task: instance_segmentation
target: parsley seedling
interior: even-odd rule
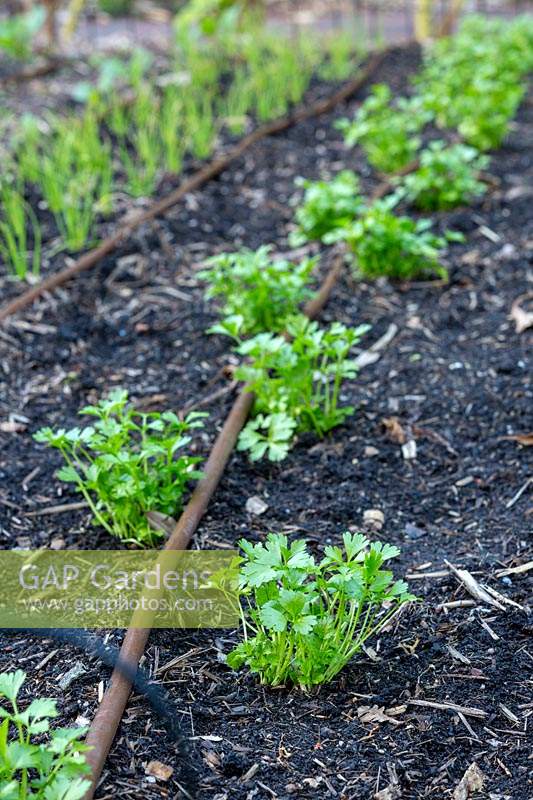
[[[87,728],[80,727],[71,729],[61,728],[50,730],[50,720],[58,716],[55,701],[45,698],[34,699],[24,710],[19,709],[18,696],[27,675],[22,670],[0,674],[0,787],[0,799],[6,800],[82,800],[90,786],[90,781],[84,777],[91,772],[84,755],[89,748],[79,741],[87,733]],[[47,742],[42,740],[42,734],[48,734]],[[3,703],[4,699],[8,701],[8,708]]]
[[[341,119],[335,125],[345,135],[345,143],[351,147],[359,143],[363,148],[370,163],[378,170],[385,173],[393,173],[400,170],[413,160],[421,142],[418,134],[431,118],[431,114],[416,97],[411,99],[399,98],[393,105],[391,88],[384,84],[373,85],[371,94],[360,107],[354,120]]]
[[[199,272],[199,277],[210,284],[206,294],[208,298],[221,296],[224,302],[222,312],[229,318],[239,315],[242,319],[240,327],[242,334],[252,334],[266,330],[283,331],[286,318],[296,313],[301,302],[313,295],[307,286],[317,259],[305,259],[296,265],[283,259],[271,258],[271,246],[262,246],[255,252],[247,249],[234,253],[227,253],[207,260],[209,269]],[[209,332],[227,333],[223,324],[212,327]]]
[[[295,219],[298,226],[297,230],[292,232],[290,239],[291,246],[298,246],[310,240],[320,240],[328,233],[342,226],[353,219],[361,210],[363,203],[359,190],[359,180],[353,172],[346,170],[341,172],[329,181],[310,181],[301,178],[297,180],[297,184],[305,189],[302,203],[296,210]]]
[[[483,194],[486,190],[486,185],[476,177],[481,169],[485,169],[489,162],[488,157],[480,154],[475,148],[460,144],[448,146],[442,141],[433,141],[420,153],[420,165],[417,170],[397,181],[400,186],[399,192],[421,209],[428,211],[453,208]]]
[[[56,475],[65,482],[73,483],[86,500],[92,512],[94,524],[101,525],[111,534],[124,540],[146,546],[154,544],[163,534],[150,528],[146,515],[150,510],[173,516],[179,510],[187,483],[201,477],[202,473],[194,468],[202,459],[188,455],[179,455],[191,440],[187,433],[202,426],[203,413],[192,412],[182,421],[172,411],[141,413],[128,405],[128,396],[125,390],[116,390],[96,405],[83,408],[79,413],[95,417],[93,426],[68,430],[43,428],[34,435],[35,440],[58,449],[67,463]]]
[[[366,325],[350,329],[336,321],[326,331],[303,316],[297,316],[287,322],[287,338],[269,333],[262,333],[240,344],[237,351],[250,360],[236,370],[236,377],[244,381],[256,397],[254,411],[257,416],[248,423],[239,438],[238,449],[249,451],[252,460],[260,460],[265,454],[272,460],[282,460],[287,455],[294,432],[314,431],[320,438],[354,412],[353,407],[339,407],[341,385],[344,379],[356,377],[358,367],[349,356],[350,350],[370,328]]]
[[[441,264],[439,259],[446,246],[447,240],[463,241],[462,234],[447,232],[446,237],[438,236],[429,231],[433,221],[424,219],[413,220],[409,217],[395,215],[392,210],[398,201],[398,196],[392,195],[382,200],[377,201],[364,212],[357,220],[341,229],[328,235],[327,240],[332,241],[344,240],[354,255],[354,264],[357,272],[361,277],[373,279],[383,276],[399,280],[404,280],[433,275],[446,279],[448,274],[447,269]]]
[[[532,57],[531,21],[518,19],[512,23],[473,17],[464,21],[456,35],[439,41],[427,53],[423,70],[416,81],[422,103],[435,117],[437,124],[443,128],[455,128],[467,143],[483,151],[497,147],[506,135],[510,122],[527,88],[523,76],[531,69]]]
[[[326,546],[323,560],[317,563],[308,550],[305,540],[298,540],[289,545],[286,535],[270,533],[265,543],[253,545],[244,539],[239,543],[245,555],[240,560],[239,588],[244,639],[228,656],[227,664],[236,670],[244,665],[260,677],[261,682],[270,685],[293,684],[305,690],[331,681],[343,667],[347,665],[369,637],[378,634],[402,605],[415,599],[403,580],[394,581],[392,572],[382,568],[384,563],[399,554],[398,548],[380,542],[370,543],[364,535],[346,532],[343,537],[343,547]]]

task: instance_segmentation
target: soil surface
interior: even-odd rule
[[[241,535],[259,541],[271,530],[307,538],[317,554],[347,529],[363,529],[365,511],[378,508],[385,516],[382,530],[373,534],[402,548],[395,572],[406,575],[422,601],[409,607],[330,685],[311,695],[259,686],[244,670],[235,675],[223,660],[240,635],[232,631],[160,631],[152,634],[143,664],[169,692],[190,752],[184,759],[166,739],[162,721],[140,696],[131,699],[96,797],[221,799],[328,798],[380,800],[463,797],[455,792],[467,768],[475,762],[484,776],[484,789],[471,797],[510,800],[531,799],[532,625],[527,610],[531,572],[501,573],[532,560],[531,453],[510,436],[532,431],[531,333],[517,333],[510,314],[514,301],[532,289],[533,98],[529,95],[489,169],[497,184],[477,205],[437,216],[436,228],[462,230],[467,240],[449,249],[450,283],[361,283],[346,270],[321,319],[373,325],[362,344],[363,351],[388,334],[379,358],[345,386],[342,400],[358,411],[324,441],[304,436],[281,465],[253,464],[236,452],[194,540],[193,548],[233,547]],[[296,176],[326,177],[345,167],[356,169],[368,194],[380,182],[357,150],[346,150],[334,120],[354,111],[363,91],[348,106],[257,144],[241,161],[157,222],[141,231],[118,253],[0,329],[0,547],[115,548],[121,544],[90,524],[86,509],[47,514],[45,509],[80,500],[52,475],[61,459],[32,441],[39,426],[74,426],[78,409],[115,386],[127,387],[134,402],[144,408],[181,408],[229,385],[228,366],[236,362],[225,339],[203,333],[216,318],[216,308],[205,302],[197,272],[202,260],[213,253],[272,242],[276,251],[287,253]],[[27,693],[59,697],[62,722],[91,720],[109,672],[94,657],[28,633],[1,634],[0,671],[22,667],[29,675]],[[404,92],[420,58],[416,48],[393,51],[374,78]],[[445,559],[517,603],[503,611],[475,600],[445,566]],[[230,391],[206,407],[211,416],[193,446],[205,456],[234,399]],[[155,759],[175,769],[167,783],[146,774],[146,764]],[[57,682],[78,660],[86,671],[64,692]],[[261,517],[246,513],[246,499],[259,495],[269,507]],[[395,420],[416,458],[406,459],[398,438],[391,438],[391,417]],[[121,633],[107,634],[108,643],[120,643]]]

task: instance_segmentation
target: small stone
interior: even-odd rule
[[[265,513],[268,508],[268,504],[263,501],[259,496],[253,496],[248,498],[245,505],[245,508],[247,512],[254,515],[259,516]]]
[[[52,539],[50,543],[50,549],[55,550],[60,550],[65,548],[65,541],[64,539],[60,537],[55,537],[57,538]]]
[[[363,516],[363,520],[365,527],[375,531],[379,531],[382,529],[385,522],[385,517],[382,511],[378,509],[369,509],[364,512]]]
[[[373,457],[379,455],[379,450],[375,447],[371,446],[367,446],[366,448],[365,446],[364,453],[365,457]]]
[[[494,257],[499,260],[510,260],[515,258],[518,254],[516,247],[511,243],[506,243],[495,255]]]
[[[416,442],[413,438],[402,445],[401,449],[404,460],[411,460],[416,459],[417,455],[417,447]]]

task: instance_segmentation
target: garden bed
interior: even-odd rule
[[[282,465],[251,465],[242,453],[234,455],[195,540],[195,548],[232,547],[242,535],[258,541],[271,529],[307,538],[318,553],[347,529],[362,529],[365,510],[378,509],[385,517],[379,537],[402,548],[397,570],[411,575],[411,588],[423,601],[410,607],[330,685],[311,695],[262,688],[246,673],[233,674],[221,661],[238,637],[236,632],[157,632],[152,635],[144,664],[167,688],[180,710],[183,735],[191,741],[187,763],[177,761],[158,721],[140,698],[130,703],[96,797],[180,797],[180,786],[195,786],[198,798],[368,798],[398,780],[399,790],[379,799],[450,797],[473,761],[485,776],[485,798],[525,800],[532,795],[528,717],[531,712],[531,622],[525,612],[510,606],[506,612],[479,606],[446,568],[444,560],[466,569],[524,607],[530,594],[527,574],[497,575],[532,558],[528,449],[505,436],[531,432],[532,389],[528,380],[529,332],[517,333],[510,312],[514,301],[528,291],[533,253],[533,222],[531,215],[533,108],[530,95],[523,101],[511,132],[489,168],[500,183],[476,206],[438,215],[438,227],[464,231],[467,240],[449,251],[450,283],[355,283],[346,270],[321,319],[373,326],[362,342],[363,350],[389,332],[381,357],[348,383],[342,399],[359,411],[321,442],[304,435]],[[85,509],[42,515],[44,508],[78,501],[50,473],[59,463],[30,438],[41,425],[72,426],[78,409],[114,386],[127,387],[134,401],[145,408],[181,408],[229,385],[232,357],[225,339],[203,335],[216,316],[196,275],[199,263],[213,253],[272,242],[278,252],[286,252],[295,176],[316,178],[346,167],[356,169],[368,194],[380,182],[357,150],[347,151],[333,123],[347,108],[260,142],[220,177],[154,224],[139,231],[122,250],[0,331],[0,547],[115,548],[118,543],[90,524]],[[2,635],[0,671],[22,667],[40,694],[59,696],[63,719],[93,716],[106,670],[81,653],[23,634]],[[399,49],[391,53],[374,78],[403,92],[418,61],[417,49]],[[211,416],[194,446],[205,455],[232,402],[231,392],[206,407]],[[158,783],[144,772],[153,758],[175,768],[170,781]],[[61,694],[56,682],[79,659],[87,671]],[[246,500],[259,495],[269,507],[259,518],[246,512]],[[416,459],[403,458],[400,432],[416,442]],[[440,608],[456,599],[474,602],[455,608]],[[467,706],[465,712],[430,704]]]

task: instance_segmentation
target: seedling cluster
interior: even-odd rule
[[[209,268],[199,273],[199,277],[210,284],[206,296],[210,298],[221,296],[224,300],[222,311],[226,315],[221,324],[211,328],[212,333],[238,333],[239,337],[265,331],[277,332],[284,330],[287,318],[298,312],[300,303],[313,295],[308,286],[317,259],[303,259],[297,265],[281,258],[271,258],[271,246],[262,246],[256,252],[246,249],[239,252],[222,254],[208,260],[206,264]]]
[[[60,480],[73,484],[87,502],[93,515],[93,522],[126,542],[135,542],[144,546],[152,546],[162,536],[161,532],[150,525],[148,513],[152,511],[171,516],[178,512],[187,483],[202,476],[196,466],[202,459],[182,453],[192,439],[187,433],[202,426],[203,413],[192,412],[182,421],[172,411],[139,413],[128,402],[127,391],[117,389],[96,405],[83,408],[79,413],[95,418],[93,425],[68,430],[43,428],[34,435],[36,441],[58,449],[66,464],[56,475]]]
[[[346,532],[343,537],[343,547],[325,546],[323,559],[318,562],[310,553],[305,540],[294,540],[291,545],[283,534],[269,534],[265,543],[252,544],[244,539],[240,543],[244,555],[240,562],[239,592],[242,600],[241,615],[245,639],[228,655],[228,664],[236,669],[246,664],[252,672],[258,674],[262,682],[270,685],[291,684],[306,690],[331,681],[361,648],[367,639],[381,630],[404,603],[415,600],[403,579],[394,581],[392,572],[382,568],[384,563],[398,555],[399,551],[396,547],[378,542],[371,544],[364,535]]]

